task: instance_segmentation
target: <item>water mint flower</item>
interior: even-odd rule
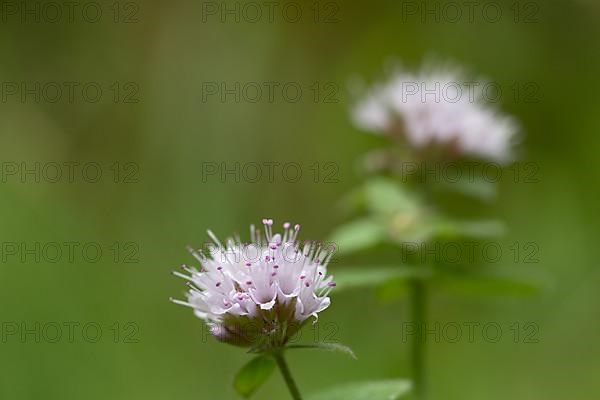
[[[172,300],[176,303],[192,307],[195,315],[205,321],[213,334],[218,340],[236,345],[260,348],[278,348],[284,346],[309,318],[318,318],[318,314],[330,305],[329,293],[335,285],[326,268],[333,253],[329,249],[314,243],[307,243],[301,247],[296,240],[301,225],[283,224],[283,234],[272,232],[272,219],[263,219],[264,236],[254,226],[250,226],[251,242],[243,244],[239,237],[227,239],[224,246],[212,232],[207,232],[213,241],[206,254],[200,250],[188,249],[200,264],[199,268],[182,266],[187,274],[175,272],[176,275],[186,279],[188,284],[187,301]]]
[[[493,161],[502,162],[510,161],[511,150],[518,128],[516,122],[511,118],[503,115],[486,101],[486,96],[491,97],[487,91],[490,87],[487,82],[471,82],[458,71],[440,68],[422,70],[415,74],[400,70],[394,73],[389,80],[372,88],[363,100],[358,102],[352,110],[352,117],[357,127],[369,131],[386,134],[403,138],[413,147],[419,149],[432,145],[444,146],[449,152],[479,157]]]

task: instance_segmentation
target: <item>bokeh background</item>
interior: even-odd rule
[[[287,19],[298,9],[303,12],[299,22],[289,22],[281,13],[288,2],[277,2],[271,22],[263,2],[259,2],[263,15],[255,21],[245,2],[155,1],[76,3],[71,22],[64,5],[62,20],[51,22],[55,12],[44,2],[3,2],[0,42],[0,80],[3,84],[0,108],[0,158],[3,168],[0,202],[2,261],[0,268],[1,342],[0,397],[4,399],[236,399],[231,383],[235,371],[250,357],[243,351],[206,338],[202,323],[187,309],[168,303],[169,296],[181,297],[184,287],[170,272],[183,262],[192,262],[184,245],[202,245],[207,227],[222,237],[267,217],[303,223],[303,238],[324,239],[343,218],[338,209],[339,199],[361,181],[355,167],[356,158],[386,141],[355,130],[348,117],[351,84],[358,76],[370,82],[384,76],[385,64],[394,58],[413,68],[430,59],[451,60],[500,84],[504,94],[498,106],[520,119],[525,134],[519,158],[539,166],[536,183],[502,179],[498,200],[480,206],[483,214],[506,221],[509,233],[502,241],[505,251],[513,242],[538,244],[538,264],[517,263],[516,268],[545,272],[554,283],[552,289],[534,297],[462,296],[440,291],[432,300],[431,322],[499,322],[505,333],[497,344],[483,340],[430,343],[428,356],[432,399],[590,399],[600,391],[599,309],[598,224],[600,46],[600,5],[594,1],[495,2],[486,18],[478,1],[471,20],[465,7],[456,22],[444,1],[295,2]],[[334,295],[332,307],[322,315],[320,335],[351,345],[359,357],[357,362],[329,353],[299,352],[290,355],[290,364],[304,393],[347,381],[409,376],[407,346],[400,334],[409,314],[405,299],[382,302],[376,291],[360,291]],[[265,170],[257,183],[201,174],[208,164],[297,163],[303,173],[298,182],[287,182],[279,167],[270,183]],[[271,103],[264,92],[260,101],[205,95],[209,84],[279,83]],[[70,182],[65,166],[57,183],[33,174],[20,175],[24,166],[32,169],[37,161],[41,167],[68,162],[79,163]],[[366,259],[394,263],[393,252],[383,250],[341,258],[331,267],[333,272]],[[509,327],[516,322],[538,324],[537,343],[514,343]],[[255,396],[259,399],[282,399],[288,396],[278,373]],[[288,82],[303,90],[297,103],[284,99],[281,88]],[[91,162],[103,172],[98,182],[88,182],[81,168]],[[515,97],[513,87],[530,83],[536,91]],[[238,6],[240,17],[208,13]],[[336,166],[334,183],[324,181],[329,162]],[[408,7],[433,9],[435,14],[411,14]],[[58,243],[63,252],[56,260],[51,252],[52,243]],[[74,98],[69,100],[66,82],[75,82]],[[65,245],[69,242],[78,243],[70,260]],[[53,93],[52,81],[64,89],[58,100]],[[489,20],[497,8],[503,15],[496,23]],[[103,89],[97,102],[92,101],[96,87]],[[25,5],[33,14],[19,15]],[[502,261],[516,267],[508,254]],[[91,255],[81,254],[85,243]],[[57,323],[62,337],[55,339]]]

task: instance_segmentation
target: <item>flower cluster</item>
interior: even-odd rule
[[[283,346],[311,316],[317,318],[317,314],[330,305],[329,292],[335,285],[326,268],[332,253],[318,244],[308,242],[301,248],[297,242],[300,225],[283,224],[284,234],[272,234],[272,219],[263,219],[265,234],[251,226],[251,243],[243,244],[239,237],[227,239],[224,246],[210,230],[209,235],[214,243],[208,256],[200,250],[189,250],[200,264],[200,269],[182,266],[188,274],[174,273],[188,281],[187,301],[173,301],[193,308],[196,315],[207,323],[212,333],[218,340],[242,346],[265,347]]]
[[[500,114],[496,109],[485,103],[481,92],[474,93],[458,72],[439,68],[423,71],[416,74],[398,71],[386,82],[376,86],[367,94],[366,98],[355,106],[352,113],[354,122],[359,128],[378,133],[383,133],[403,137],[414,148],[423,148],[430,145],[440,145],[460,154],[470,155],[504,163],[511,158],[511,148],[518,129],[515,121],[511,118]]]

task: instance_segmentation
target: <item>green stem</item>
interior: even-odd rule
[[[284,357],[283,352],[274,352],[274,357],[283,377],[294,400],[302,400],[300,393],[293,377],[292,376]]]
[[[414,279],[411,284],[411,296],[412,320],[416,327],[415,335],[412,335],[411,358],[411,363],[414,387],[415,399],[420,400],[427,399],[425,363],[426,347],[425,338],[423,334],[423,329],[425,328],[426,314],[426,281],[419,279]]]

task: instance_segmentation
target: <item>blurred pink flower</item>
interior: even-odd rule
[[[403,137],[414,148],[423,148],[429,145],[438,145],[445,146],[460,154],[471,155],[498,162],[508,162],[511,158],[511,149],[519,127],[514,119],[503,115],[490,104],[486,104],[483,82],[469,82],[456,70],[439,68],[423,70],[416,74],[408,73],[401,70],[396,71],[387,82],[376,85],[352,109],[353,120],[357,127],[377,133],[388,134]]]

